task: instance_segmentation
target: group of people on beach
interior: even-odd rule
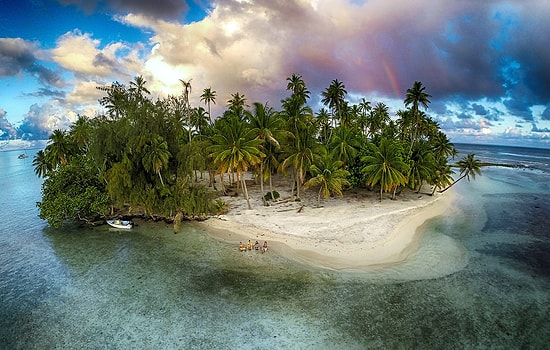
[[[250,239],[247,243],[246,246],[241,241],[239,244],[239,250],[242,252],[246,251],[250,251],[253,249],[257,251],[261,251],[263,253],[267,252],[268,248],[268,244],[265,240],[262,247],[258,241],[256,241],[253,245]]]

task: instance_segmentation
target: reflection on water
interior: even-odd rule
[[[547,194],[530,180],[537,179],[530,172],[515,173],[497,169],[470,183],[465,182],[455,186],[462,198],[457,202],[454,216],[435,219],[426,224],[418,248],[404,264],[375,268],[368,275],[315,270],[288,260],[274,253],[238,252],[235,246],[210,238],[201,225],[187,224],[180,234],[174,235],[169,225],[140,223],[131,231],[114,230],[106,226],[91,228],[73,226],[58,230],[49,229],[37,218],[34,204],[39,198],[39,183],[30,186],[33,171],[22,167],[17,176],[0,176],[3,191],[0,227],[0,340],[1,348],[41,349],[54,348],[232,349],[237,348],[318,349],[459,348],[544,348],[549,342],[550,326],[547,320],[550,297],[549,264],[546,255],[549,240],[546,230],[550,205]],[[432,269],[458,272],[430,277]],[[16,184],[28,175],[27,190]]]

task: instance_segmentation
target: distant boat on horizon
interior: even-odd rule
[[[18,159],[24,159],[30,157],[25,153],[21,153],[23,154],[19,154]]]

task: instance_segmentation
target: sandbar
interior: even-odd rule
[[[281,195],[279,203],[263,206],[259,185],[250,183],[248,190],[251,199],[252,209],[248,209],[246,201],[242,195],[234,197],[222,197],[229,207],[228,213],[207,220],[200,224],[207,226],[209,234],[217,239],[238,245],[239,241],[269,241],[270,251],[296,261],[318,268],[333,270],[360,270],[379,265],[392,264],[402,261],[417,248],[419,229],[428,219],[443,215],[450,210],[455,195],[451,190],[441,194],[436,192],[432,197],[429,187],[418,193],[405,189],[393,201],[390,194],[385,194],[380,202],[379,193],[361,189],[346,192],[342,198],[338,197],[319,202],[317,198],[317,192],[314,188],[303,192],[300,201],[291,200],[289,185],[280,180],[276,189]],[[264,186],[264,192],[269,190]]]

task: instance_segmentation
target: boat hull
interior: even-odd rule
[[[108,224],[112,227],[120,229],[130,229],[133,227],[133,223],[131,221],[117,220],[106,220],[107,224]]]

